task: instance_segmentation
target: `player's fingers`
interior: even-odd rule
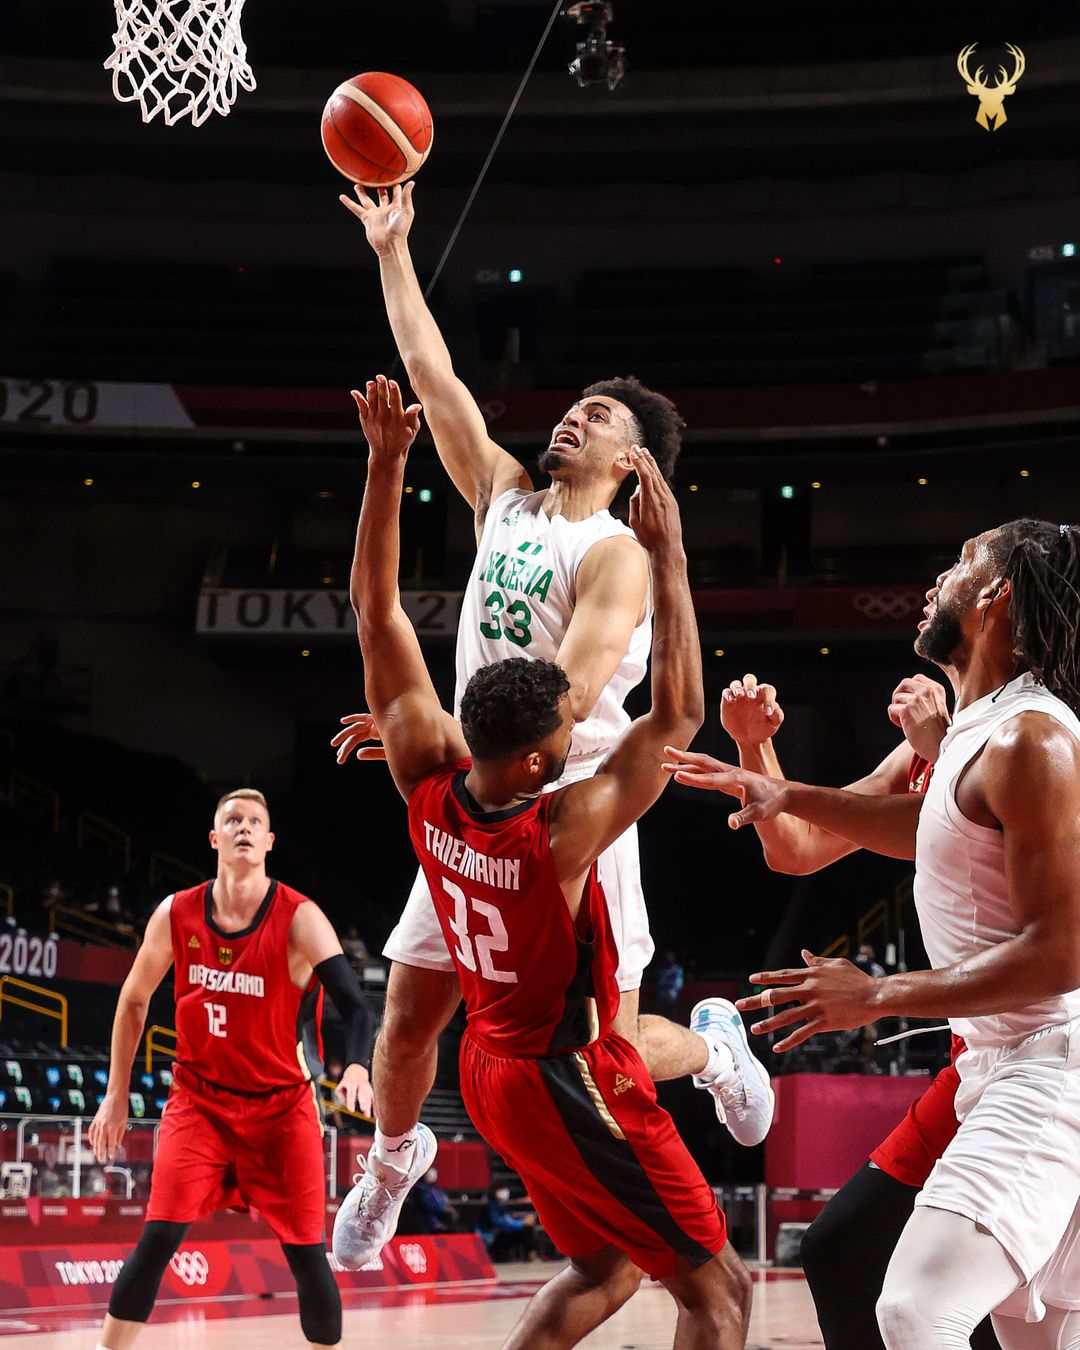
[[[366,209],[374,209],[376,202],[364,186],[360,184],[355,184],[354,189],[355,195],[359,204]]]
[[[788,985],[798,983],[806,977],[807,971],[802,968],[784,968],[777,970],[752,973],[749,978],[749,982],[754,985]]]
[[[742,683],[744,687],[748,692],[757,690],[758,686],[757,676],[752,673],[745,673],[742,679]]]
[[[362,221],[364,216],[364,207],[343,194],[341,194],[338,199],[354,216]]]
[[[807,1023],[785,1038],[773,1045],[773,1053],[783,1053],[804,1043],[816,1034],[821,1024],[819,1018]]]
[[[664,745],[664,753],[674,760],[678,760],[685,764],[718,769],[733,767],[702,752],[697,752],[668,745]]]
[[[356,750],[356,759],[360,761],[387,761],[387,755],[385,748],[381,746],[363,746]]]
[[[380,187],[377,189],[378,201],[380,207],[385,207],[388,202],[388,195],[385,188]]]
[[[410,212],[412,211],[412,198],[415,185],[415,180],[410,180],[404,185],[403,192],[403,201],[405,209]]]
[[[369,407],[367,399],[357,390],[350,391],[362,421],[368,417],[369,413]]]
[[[729,690],[734,697],[743,697],[745,694],[745,689],[741,680],[735,678],[728,686]]]
[[[391,413],[395,418],[399,418],[403,416],[403,405],[400,387],[396,380],[388,380],[388,400]]]
[[[783,1012],[755,1023],[751,1028],[752,1034],[759,1036],[782,1030],[805,1020],[808,1015],[806,1007],[800,1005],[788,1009]]]

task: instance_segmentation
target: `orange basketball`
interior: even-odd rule
[[[368,72],[341,83],[328,100],[322,114],[321,131],[323,146],[333,166],[352,182],[368,186],[391,186],[412,177],[425,161],[432,145],[433,125],[430,111],[422,95],[404,79],[385,72]]]

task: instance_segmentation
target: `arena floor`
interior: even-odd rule
[[[346,1295],[344,1346],[395,1344],[408,1350],[496,1350],[519,1316],[526,1300],[542,1284],[546,1267],[534,1265],[502,1266],[498,1284]],[[295,1300],[275,1297],[273,1315],[259,1315],[254,1309],[270,1308],[265,1303],[217,1301],[197,1310],[190,1304],[157,1307],[153,1321],[138,1341],[139,1350],[266,1350],[302,1350],[304,1343],[295,1314]],[[806,1284],[799,1271],[758,1271],[755,1275],[754,1308],[747,1350],[815,1350],[822,1345]],[[667,1350],[673,1344],[675,1305],[663,1289],[647,1285],[604,1327],[581,1343],[597,1350]],[[3,1350],[85,1350],[101,1319],[80,1313],[36,1313],[27,1318],[0,1317]]]

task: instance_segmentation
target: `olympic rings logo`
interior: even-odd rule
[[[924,603],[923,597],[915,591],[862,591],[855,595],[852,602],[855,609],[867,618],[900,620],[913,614],[922,608]]]
[[[206,1285],[209,1273],[209,1261],[201,1251],[182,1251],[174,1254],[170,1261],[170,1270],[187,1286]]]

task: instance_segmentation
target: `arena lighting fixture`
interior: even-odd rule
[[[427,488],[420,488],[418,494],[418,498],[421,503],[430,503],[432,500],[433,494],[431,489]]]
[[[1061,247],[1061,255],[1066,258],[1073,258],[1076,254],[1076,244],[1072,242],[1066,242]]]
[[[607,0],[577,0],[566,8],[564,16],[572,19],[581,27],[588,27],[587,37],[576,44],[576,53],[568,68],[569,73],[580,88],[605,83],[609,91],[613,91],[623,78],[626,68],[625,48],[607,38],[607,26],[614,18],[613,5]]]
[[[795,489],[793,485],[782,485],[779,490],[780,497],[785,500],[792,500],[795,495]]]

